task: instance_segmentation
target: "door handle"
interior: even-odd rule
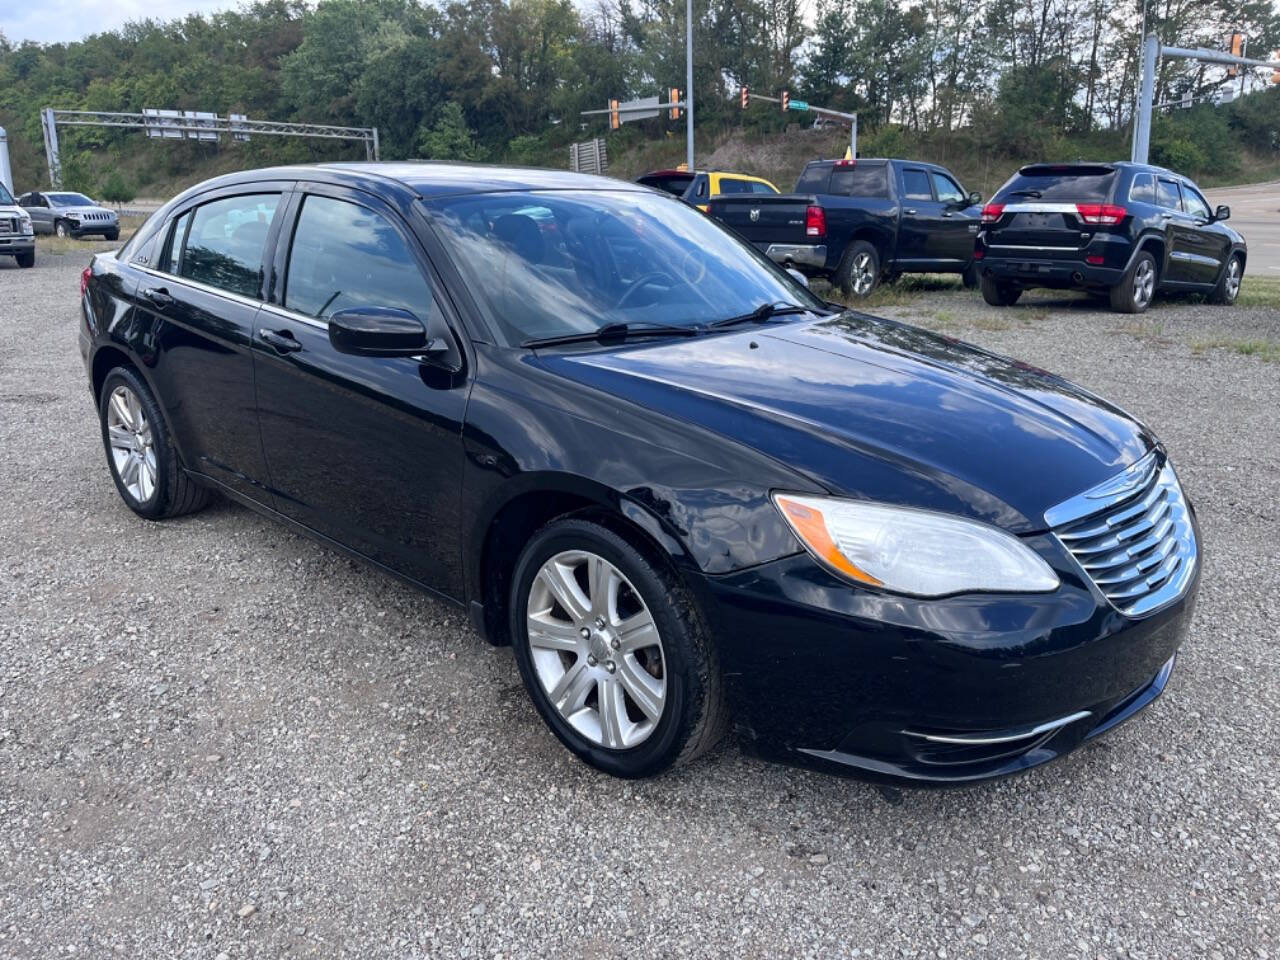
[[[953,217],[953,212],[942,212],[941,217],[945,218],[949,218]]]
[[[150,303],[155,306],[162,309],[171,305],[174,303],[174,299],[165,288],[144,288],[141,295]]]
[[[913,208],[904,209],[904,213],[907,215],[916,215],[918,211]]]
[[[302,350],[302,345],[289,330],[276,331],[262,330],[259,333],[259,339],[268,344],[279,353],[285,354]]]

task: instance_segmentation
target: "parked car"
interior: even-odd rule
[[[1021,770],[1060,755],[1133,715],[1163,690],[1188,624],[1199,573],[1195,519],[1164,449],[1148,429],[1110,404],[1049,374],[911,326],[833,309],[744,241],[676,199],[610,179],[552,171],[406,163],[291,167],[231,174],[190,189],[158,211],[118,253],[96,255],[82,277],[80,343],[110,473],[123,502],[142,518],[163,519],[199,509],[214,490],[462,607],[491,642],[510,644],[535,707],[555,735],[584,761],[617,776],[651,775],[708,750],[731,717],[748,748],[784,760],[913,783],[966,781]]]
[[[909,160],[860,159],[813,161],[805,167],[792,194],[760,197],[727,196],[711,199],[709,213],[745,237],[775,261],[814,277],[829,279],[847,295],[866,297],[885,279],[909,272],[962,273],[968,286],[976,286],[977,279],[972,267],[973,240],[979,228],[981,196],[966,192],[947,168]]]
[[[1212,301],[1231,305],[1237,298],[1248,257],[1244,238],[1225,224],[1231,210],[1223,204],[1213,211],[1194,182],[1162,167],[1127,163],[1037,164],[1022,167],[995,195],[982,212],[983,225],[975,241],[974,257],[980,262],[983,298],[993,306],[1014,304],[1024,290],[1037,287],[1083,290],[1109,298],[1112,309],[1132,314],[1146,311],[1158,291],[1206,292]]]
[[[89,235],[100,235],[109,241],[117,240],[119,235],[119,223],[117,213],[101,206],[82,194],[74,192],[54,191],[50,192],[30,192],[22,195],[17,202],[29,213],[37,232],[55,234],[60,237],[81,237]]]
[[[19,267],[29,268],[35,265],[35,244],[31,219],[17,203],[4,184],[0,182],[0,256],[13,256]]]
[[[692,172],[680,170],[662,170],[643,175],[636,182],[673,194],[706,213],[709,198],[722,195],[775,195],[779,193],[778,188],[768,180],[747,174],[718,171],[706,171]]]

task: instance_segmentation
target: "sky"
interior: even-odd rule
[[[237,0],[0,0],[0,29],[13,45],[28,39],[43,43],[74,41],[88,35],[114,29],[130,21],[148,18],[170,20],[194,12],[205,13],[237,7]]]

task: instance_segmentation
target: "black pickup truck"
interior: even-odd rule
[[[811,161],[803,171],[792,194],[713,197],[707,212],[749,240],[776,262],[810,276],[829,279],[847,295],[866,296],[882,281],[906,272],[961,272],[968,287],[978,284],[972,261],[974,240],[981,222],[980,195],[965,192],[954,175],[941,166],[911,160],[859,159]]]

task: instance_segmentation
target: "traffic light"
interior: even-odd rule
[[[741,106],[744,111],[749,107],[749,90],[748,86],[744,84],[741,88]]]
[[[1240,57],[1243,55],[1244,43],[1243,34],[1238,32],[1232,32],[1230,39],[1229,49],[1232,56]],[[1232,65],[1228,66],[1228,76],[1235,77],[1239,75],[1240,70],[1239,65]]]
[[[780,99],[781,109],[784,114],[789,110],[790,104],[790,96],[789,91],[785,90],[781,91]]]
[[[610,129],[615,130],[620,129],[621,124],[620,111],[619,113],[620,101],[617,99],[610,99],[609,104],[610,115],[609,113]]]
[[[680,116],[680,109],[677,105],[680,100],[680,94],[681,92],[679,88],[669,88],[669,101],[671,105],[669,116],[671,120],[678,120]]]

